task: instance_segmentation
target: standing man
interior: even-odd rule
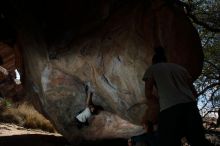
[[[146,97],[148,101],[148,111],[149,113],[147,119],[156,125],[158,120],[159,143],[160,146],[181,146],[181,138],[185,136],[191,146],[207,146],[211,145],[207,139],[206,141],[205,134],[202,119],[200,115],[199,111],[197,107],[197,100],[196,102],[197,94],[195,88],[194,90],[193,82],[190,75],[187,70],[183,67],[179,65],[171,63],[166,63],[167,61],[164,50],[161,46],[155,49],[155,54],[152,60],[152,64],[146,71],[143,78],[145,82],[145,91]],[[160,110],[158,114],[154,112],[156,103],[159,103]],[[159,97],[153,95],[153,90],[155,86]],[[159,120],[157,119],[159,113]]]

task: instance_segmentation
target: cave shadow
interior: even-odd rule
[[[76,146],[73,144],[71,145],[64,137],[60,136],[49,135],[33,134],[27,134],[23,135],[19,135],[5,136],[0,136],[0,146]],[[114,145],[127,146],[127,140],[125,139],[106,139],[106,140],[88,141],[84,141],[78,146],[112,146]]]
[[[126,139],[122,139],[118,138],[119,139],[108,139],[93,141],[86,141],[82,142],[80,146],[127,146],[127,141]]]
[[[19,135],[5,136],[1,136],[0,139],[0,146],[61,146],[70,145],[66,139],[64,137],[60,136],[49,135],[33,134],[26,134],[24,135]]]

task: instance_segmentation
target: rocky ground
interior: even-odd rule
[[[76,145],[68,143],[68,141],[61,135],[57,133],[51,133],[40,130],[30,129],[28,129],[15,125],[16,124],[0,123],[0,146],[76,146]],[[79,146],[104,146],[102,145],[109,146],[118,145],[123,146],[127,146],[127,141],[125,140],[120,139],[116,139],[114,140],[107,140],[92,142],[90,141],[84,142]]]
[[[28,129],[18,126],[14,124],[4,123],[0,123],[0,146],[50,146],[75,146],[68,143],[68,142],[63,136],[57,133],[51,133],[40,130],[30,129]],[[90,142],[86,142],[81,145],[82,146],[99,146],[103,145],[107,146],[114,145],[127,146],[127,144],[125,140],[104,140],[106,141]],[[207,133],[207,138],[213,143],[217,146],[220,146],[220,136],[219,131],[220,129],[217,129],[217,131],[211,131]]]
[[[39,130],[27,129],[18,126],[13,124],[0,123],[0,145],[3,146],[29,146],[62,146],[69,145],[67,141],[59,134],[55,133],[50,133]]]

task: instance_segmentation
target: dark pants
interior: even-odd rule
[[[131,138],[133,145],[137,145],[139,143],[143,143],[148,146],[158,146],[158,133],[156,132],[149,132],[151,133],[146,133],[136,136],[131,137]]]
[[[80,122],[75,116],[75,120],[77,128],[80,129],[84,127],[85,126],[89,126],[89,125],[88,121],[84,122]]]
[[[160,146],[180,146],[181,144],[181,138],[185,136],[191,146],[209,146],[213,145],[207,140],[206,141],[205,134],[202,119],[198,110],[196,102],[192,102],[190,103],[185,103],[176,105],[161,112],[160,111],[159,118],[159,140]]]

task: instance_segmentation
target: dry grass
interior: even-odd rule
[[[10,101],[6,101],[2,100],[1,102],[0,100],[0,122],[14,123],[20,126],[22,126],[26,128],[39,129],[50,132],[54,132],[56,131],[55,129],[49,121],[42,115],[34,109],[34,107],[26,102],[23,103],[15,106],[16,105],[11,104]]]

